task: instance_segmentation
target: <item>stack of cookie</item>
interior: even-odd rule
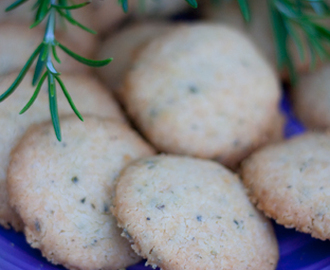
[[[283,118],[278,109],[280,94],[279,81],[274,71],[248,38],[227,26],[210,24],[175,24],[160,23],[151,27],[142,23],[117,34],[118,39],[107,41],[99,54],[105,54],[107,45],[114,51],[127,48],[119,70],[105,69],[101,71],[103,79],[111,77],[115,80],[108,83],[138,129],[151,144],[144,141],[129,127],[116,102],[90,74],[61,76],[85,119],[84,123],[69,115],[71,108],[59,97],[63,142],[57,142],[47,112],[47,88],[43,87],[34,106],[23,116],[12,115],[34,90],[29,84],[33,74],[28,75],[0,113],[8,129],[3,139],[7,148],[3,150],[3,207],[2,224],[24,231],[28,242],[54,264],[61,264],[70,269],[118,269],[138,262],[142,257],[148,259],[147,264],[167,269],[275,269],[278,258],[278,248],[271,224],[251,204],[238,177],[223,165],[236,169],[244,158],[260,146],[282,139]],[[1,83],[5,89],[18,73],[3,77]],[[133,33],[137,35],[128,47],[122,46]],[[158,152],[173,154],[150,157]],[[11,150],[11,156],[7,174],[8,158]]]
[[[97,48],[94,40],[78,49],[85,55],[96,55],[98,59],[114,56],[113,63],[97,71],[103,86],[89,70],[63,55],[60,70],[68,69],[61,77],[85,120],[82,124],[73,114],[62,93],[58,93],[63,142],[57,142],[49,119],[47,89],[44,85],[34,105],[22,117],[17,114],[34,91],[30,83],[34,74],[29,73],[14,94],[0,108],[0,120],[5,128],[0,135],[2,142],[0,176],[0,223],[7,228],[11,226],[25,233],[28,242],[54,264],[61,264],[71,270],[118,269],[135,264],[144,257],[149,265],[166,270],[197,269],[275,269],[279,256],[276,238],[267,216],[288,227],[293,227],[322,239],[329,239],[327,204],[328,189],[326,182],[329,164],[330,138],[328,134],[312,133],[288,142],[282,142],[284,119],[278,107],[281,94],[279,74],[275,71],[274,56],[265,57],[254,41],[259,42],[253,35],[257,29],[246,35],[226,23],[178,23],[162,20],[136,21],[141,16],[132,8],[131,20],[119,26],[124,18],[121,10],[107,6],[114,14],[110,19],[102,16],[108,12],[96,1],[90,6],[89,17],[99,15],[99,19],[90,22],[104,35]],[[25,33],[20,26],[7,23],[0,26],[0,34],[18,46],[36,48],[40,34],[38,29]],[[12,53],[11,60],[0,54],[1,89],[5,90],[15,78],[23,56]],[[183,0],[180,5],[164,8],[170,12],[187,7]],[[157,11],[146,1],[145,11],[150,15]],[[270,26],[257,20],[251,27]],[[21,48],[14,49],[6,47],[6,51],[23,52]],[[307,87],[310,83],[302,81],[300,88]],[[14,29],[20,36],[14,35],[7,29]],[[241,174],[242,182],[233,171]],[[313,180],[318,171],[317,185]],[[61,38],[70,40],[64,33]],[[136,130],[129,126],[130,120]]]

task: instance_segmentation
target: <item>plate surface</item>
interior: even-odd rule
[[[274,226],[279,243],[280,251],[280,260],[278,264],[277,270],[330,270],[330,241],[323,241],[311,238],[309,235],[296,232],[294,229],[286,229],[282,226],[274,224]],[[41,255],[39,251],[31,248],[25,241],[23,233],[16,234],[13,230],[6,230],[0,227],[0,270],[65,270],[60,266],[54,266],[46,261]],[[286,116],[287,120],[284,132],[286,137],[290,137],[304,132],[304,128],[295,118],[291,112],[287,98],[284,98],[281,104],[281,106]],[[136,265],[128,268],[127,270],[140,270],[153,269],[144,265],[144,261]]]

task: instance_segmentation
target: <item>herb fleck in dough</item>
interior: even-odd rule
[[[330,238],[330,232],[329,228],[330,216],[329,208],[330,200],[329,194],[330,190],[329,176],[330,174],[330,134],[315,133],[309,132],[308,133],[281,143],[272,145],[259,150],[242,163],[242,177],[251,198],[258,208],[263,211],[268,216],[274,219],[279,223],[289,228],[295,228],[300,231],[311,234],[314,237],[325,240]]]
[[[123,230],[123,234],[133,245],[134,250],[143,257],[148,259],[148,264],[159,267],[164,270],[201,269],[216,270],[242,269],[261,270],[275,269],[278,258],[277,242],[272,229],[270,222],[259,213],[248,200],[240,180],[231,172],[215,162],[184,157],[166,156],[158,156],[139,160],[132,163],[124,169],[118,181],[112,212],[117,218],[118,224]],[[150,169],[150,163],[155,165]]]
[[[32,247],[40,249],[45,257],[55,264],[59,263],[72,270],[93,270],[97,269],[114,270],[134,264],[140,260],[131,248],[127,240],[120,236],[121,231],[117,228],[115,218],[110,212],[115,182],[121,169],[131,161],[138,158],[153,155],[153,150],[137,134],[126,125],[118,121],[86,116],[84,124],[77,120],[75,115],[61,119],[61,127],[66,147],[62,148],[62,143],[57,141],[50,122],[32,126],[23,137],[20,143],[13,152],[8,174],[8,188],[11,205],[21,217],[25,225],[24,231],[28,242]]]
[[[278,111],[278,104],[280,96],[279,81],[275,73],[251,42],[242,34],[222,25],[203,24],[180,25],[171,31],[153,40],[141,49],[134,60],[133,67],[128,73],[122,90],[123,102],[137,126],[156,148],[162,152],[189,155],[202,158],[216,159],[228,166],[235,168],[240,161],[260,146],[272,140],[274,133],[281,133],[274,130],[274,123],[279,122],[281,117]]]
[[[0,224],[6,228],[13,227],[20,232],[24,227],[18,215],[9,207],[6,183],[7,173],[6,173],[9,162],[10,151],[19,141],[28,127],[32,124],[41,122],[50,119],[49,106],[49,100],[47,86],[47,82],[43,85],[37,99],[29,110],[22,115],[17,114],[30,98],[35,89],[31,84],[33,76],[33,72],[28,72],[23,80],[13,95],[6,99],[4,106],[0,106],[0,125],[2,128],[0,134]],[[106,117],[110,117],[124,123],[125,119],[118,105],[113,98],[97,80],[86,75],[67,75],[63,74],[61,77],[69,91],[72,98],[83,117],[90,114]],[[64,115],[71,114],[72,110],[65,97],[59,90],[57,95],[58,101],[58,110],[60,117]],[[10,86],[17,76],[19,72],[16,72],[0,77],[0,89],[6,89]],[[67,148],[67,142],[63,141],[60,145],[64,148]],[[77,117],[76,121],[80,121]]]

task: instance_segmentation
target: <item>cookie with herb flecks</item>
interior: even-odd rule
[[[24,133],[31,124],[36,123],[50,119],[48,90],[47,86],[47,82],[44,83],[36,100],[28,111],[21,115],[18,114],[32,96],[35,89],[31,85],[33,74],[29,72],[13,94],[0,104],[0,123],[1,127],[0,138],[0,224],[8,229],[10,225],[17,230],[22,230],[22,224],[20,219],[14,211],[10,207],[8,203],[8,196],[6,186],[6,173],[11,149],[16,145]],[[119,107],[110,94],[97,80],[85,75],[60,75],[76,106],[81,113],[83,117],[87,114],[93,114],[105,117],[110,117],[122,122],[126,121],[119,108]],[[59,85],[57,85],[58,111],[60,116],[73,113],[73,112],[62,91]],[[3,93],[13,82],[19,73],[15,72],[0,78],[0,88]],[[81,121],[76,117],[77,122]]]
[[[165,156],[157,156],[139,160],[131,164],[123,170],[118,180],[112,213],[117,217],[119,227],[123,229],[123,235],[131,241],[133,249],[143,257],[148,259],[147,263],[155,267],[157,266],[164,270],[172,270],[191,269],[196,270],[235,269],[268,270],[276,268],[278,257],[277,242],[271,224],[249,201],[242,184],[237,176],[216,162],[185,157]]]
[[[126,73],[129,69],[133,59],[138,49],[149,41],[166,32],[171,29],[171,24],[159,21],[150,21],[131,25],[110,36],[102,45],[98,54],[98,59],[103,59],[110,56],[114,56],[113,64],[98,68],[97,71],[101,78],[114,92],[120,101],[122,98],[122,86]]]
[[[329,207],[330,201],[330,185],[329,181],[330,169],[330,135],[319,133],[308,133],[281,143],[266,147],[252,154],[242,165],[242,175],[243,181],[248,190],[252,202],[268,216],[276,220],[276,222],[290,228],[295,228],[302,232],[309,233],[314,237],[325,240],[330,238],[330,227],[329,229],[330,215]]]
[[[158,150],[169,153],[190,155],[202,158],[216,159],[229,167],[236,167],[239,162],[259,146],[269,141],[268,135],[273,129],[273,123],[278,115],[278,104],[280,96],[279,82],[274,72],[250,41],[242,34],[232,29],[222,25],[208,24],[195,24],[181,26],[153,40],[140,51],[132,65],[132,69],[128,72],[123,89],[123,98],[129,114],[135,121],[137,126]]]
[[[131,161],[138,158],[152,155],[154,153],[151,147],[146,143],[128,126],[117,121],[85,116],[85,123],[76,121],[75,116],[62,119],[61,124],[63,141],[59,143],[53,133],[53,128],[51,122],[31,126],[13,152],[8,172],[8,189],[10,197],[10,203],[21,217],[25,225],[24,230],[28,243],[35,248],[39,248],[44,256],[53,263],[61,264],[70,269],[93,270],[97,269],[114,270],[122,268],[137,262],[139,258],[130,247],[129,242],[120,236],[120,231],[117,227],[115,218],[110,212],[115,181],[121,169]]]

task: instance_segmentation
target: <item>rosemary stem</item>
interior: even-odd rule
[[[55,37],[55,25],[56,21],[55,10],[52,6],[50,12],[48,19],[48,20],[44,37],[44,42],[50,44],[54,43]],[[56,0],[51,0],[51,4],[56,4]]]

